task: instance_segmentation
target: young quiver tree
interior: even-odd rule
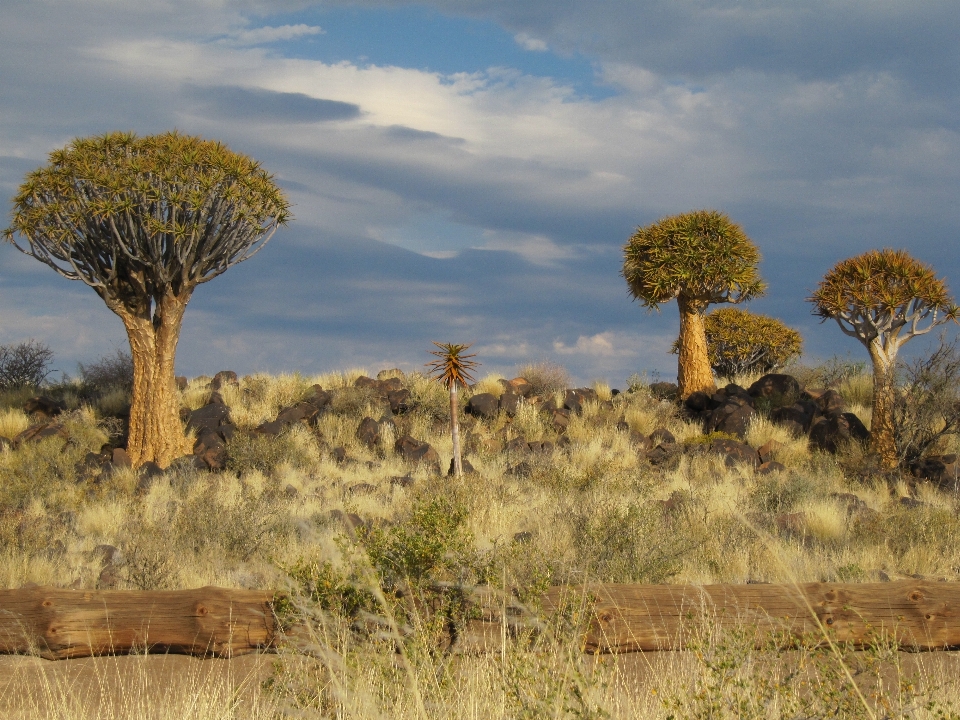
[[[951,299],[944,281],[937,278],[932,269],[901,250],[871,251],[839,262],[826,274],[809,300],[814,304],[813,313],[824,320],[834,318],[844,333],[859,340],[868,350],[873,366],[873,389],[871,445],[884,467],[894,469],[898,463],[893,419],[894,387],[897,354],[901,346],[915,336],[924,334],[948,320],[957,320],[960,310]]]
[[[473,381],[472,370],[480,364],[472,359],[476,354],[464,354],[471,344],[446,344],[433,342],[439,349],[430,353],[438,358],[427,364],[431,375],[449,390],[454,469],[454,473],[458,478],[462,476],[462,460],[459,435],[457,389]]]
[[[215,142],[171,132],[145,137],[122,133],[79,139],[50,154],[49,164],[29,174],[15,198],[11,224],[4,237],[23,252],[52,268],[63,277],[87,283],[123,322],[130,344],[134,370],[128,451],[135,466],[152,460],[164,468],[185,449],[174,372],[175,354],[185,308],[196,286],[208,281],[255,254],[289,218],[289,204],[269,174],[254,161]]]
[[[728,378],[747,373],[767,373],[779,369],[802,354],[802,335],[775,318],[732,307],[724,307],[705,315],[704,323],[710,363],[713,370],[718,376]]]
[[[697,391],[712,393],[716,390],[710,363],[704,325],[704,313],[708,305],[718,303],[739,303],[761,294],[764,287],[757,270],[760,254],[743,230],[725,215],[715,210],[700,210],[664,218],[650,226],[638,228],[625,245],[622,275],[627,281],[630,294],[648,308],[657,309],[663,303],[676,299],[680,314],[680,330],[677,342],[679,391],[682,399]]]

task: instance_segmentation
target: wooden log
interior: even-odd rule
[[[587,652],[600,653],[683,649],[696,632],[708,627],[730,628],[747,625],[808,642],[825,639],[825,632],[835,641],[863,647],[884,639],[894,641],[904,649],[925,650],[960,648],[960,583],[911,580],[894,582],[854,584],[831,583],[723,585],[708,586],[613,584],[550,589],[544,601],[546,612],[586,611],[591,617],[583,644]]]
[[[14,590],[0,590],[0,653],[34,653],[50,660],[145,651],[204,656],[232,656],[271,646],[275,637],[274,617],[271,606],[274,593],[209,587],[180,591],[90,591],[38,587]]]

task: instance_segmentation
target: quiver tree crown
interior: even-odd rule
[[[622,275],[626,279],[630,295],[648,308],[657,309],[663,303],[676,299],[680,315],[680,330],[677,342],[679,394],[684,399],[697,390],[712,393],[716,388],[708,356],[703,314],[708,305],[716,303],[739,303],[761,294],[764,288],[756,267],[760,259],[760,253],[741,228],[722,213],[714,210],[700,210],[664,218],[650,226],[638,228],[625,245]]]
[[[170,132],[145,138],[124,132],[77,140],[50,155],[49,164],[29,174],[14,199],[11,225],[3,236],[23,252],[52,268],[63,277],[87,283],[123,321],[130,343],[134,371],[127,451],[136,465],[152,460],[164,468],[186,449],[174,378],[174,359],[184,311],[195,287],[256,254],[278,229],[290,219],[288,202],[269,174],[257,162],[214,141]]]

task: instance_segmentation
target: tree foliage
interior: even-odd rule
[[[803,341],[799,332],[787,326],[778,319],[736,308],[720,308],[706,315],[704,323],[711,367],[718,376],[725,377],[757,372],[763,373],[775,371],[801,355]],[[671,351],[677,352],[677,342]]]
[[[661,304],[682,295],[705,304],[728,302],[737,303],[761,294],[764,287],[756,268],[760,258],[759,251],[740,227],[724,214],[714,210],[700,210],[664,218],[650,226],[638,228],[625,245],[623,275],[627,281],[631,295],[648,307],[656,309]]]
[[[4,390],[25,387],[36,387],[42,384],[51,371],[50,366],[53,361],[54,353],[45,343],[31,339],[22,343],[0,346],[0,390]]]
[[[112,133],[97,137],[76,139],[65,148],[51,153],[48,165],[30,173],[14,198],[13,222],[4,235],[13,244],[17,233],[28,241],[26,247],[16,246],[68,279],[81,280],[95,289],[105,300],[133,309],[170,291],[177,295],[217,276],[231,266],[254,255],[270,237],[273,231],[289,219],[289,204],[268,173],[253,160],[217,142],[170,132],[141,138],[131,133]]]
[[[960,315],[960,308],[953,304],[944,281],[937,278],[932,268],[915,259],[903,250],[882,249],[870,251],[837,263],[824,277],[810,299],[814,306],[814,314],[824,319],[835,319],[843,332],[867,345],[876,338],[884,349],[891,345],[899,346],[911,337],[926,333],[935,326]]]

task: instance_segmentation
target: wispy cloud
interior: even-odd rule
[[[536,38],[525,32],[520,32],[514,36],[514,39],[517,44],[529,51],[540,52],[544,52],[549,49],[547,43],[540,39]]]
[[[249,46],[292,40],[307,36],[324,34],[324,30],[319,26],[313,26],[305,24],[296,24],[240,30],[232,33],[225,38],[225,42],[236,45]]]

